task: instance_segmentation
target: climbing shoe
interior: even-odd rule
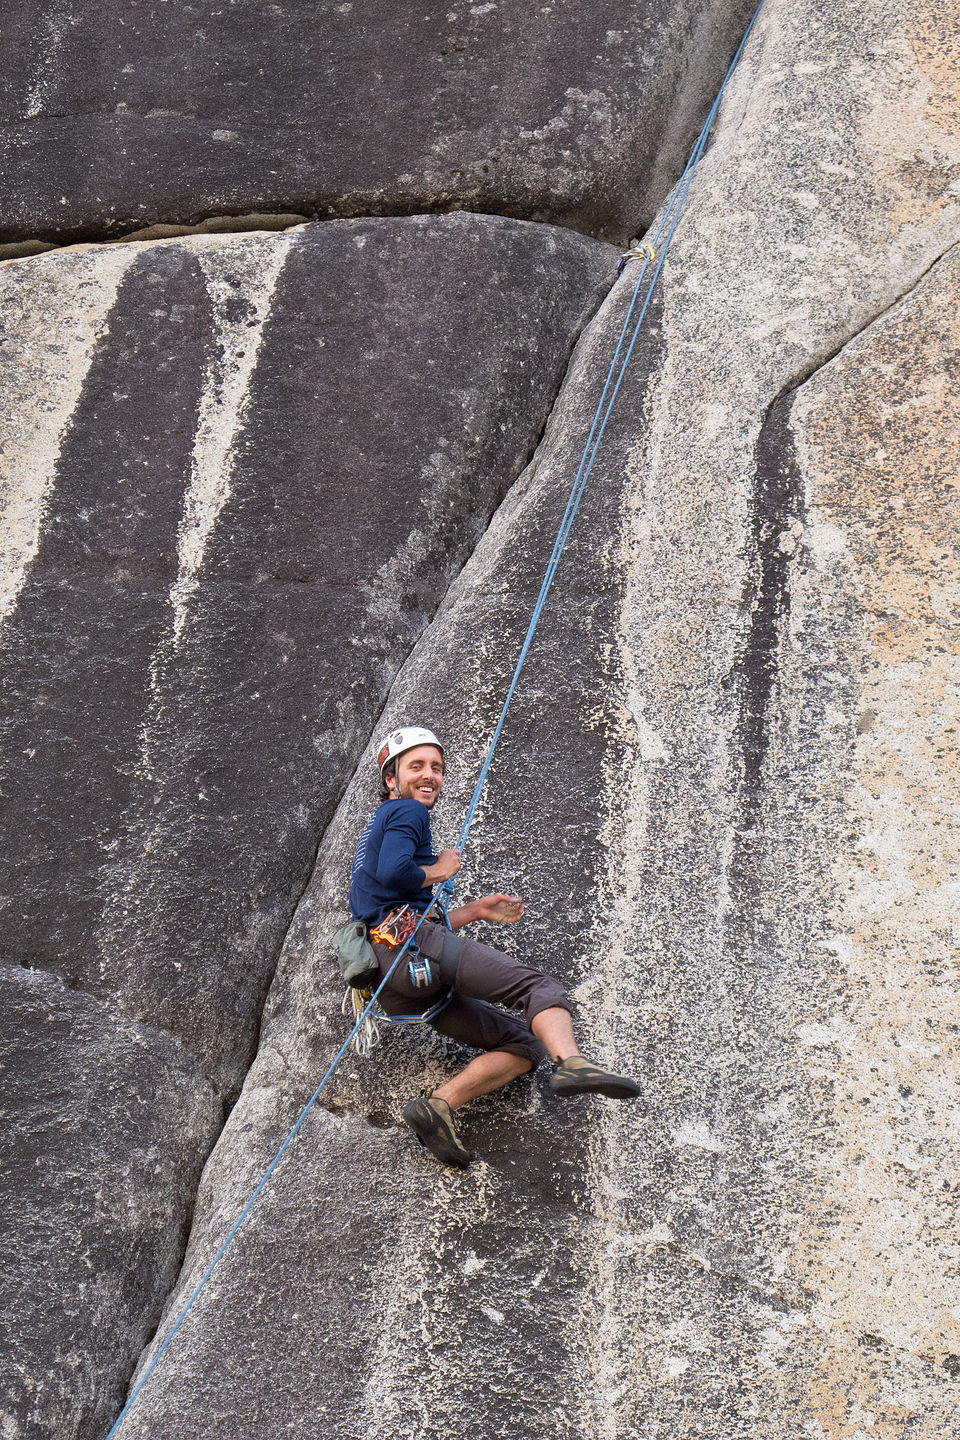
[[[630,1078],[609,1072],[583,1057],[575,1055],[565,1060],[556,1060],[550,1082],[551,1090],[558,1095],[572,1095],[584,1093],[600,1093],[611,1098],[623,1099],[637,1097],[642,1093],[639,1084]]]
[[[452,1123],[452,1112],[446,1100],[427,1096],[410,1100],[404,1107],[402,1113],[404,1120],[413,1130],[419,1142],[444,1164],[466,1169],[474,1158],[472,1153],[461,1147]]]

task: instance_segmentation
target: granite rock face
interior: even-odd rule
[[[466,1058],[427,1032],[391,1033],[372,1063],[346,1062],[126,1423],[129,1436],[187,1437],[199,1412],[207,1434],[373,1437],[650,1435],[672,1440],[943,1440],[958,1407],[957,1321],[949,1303],[957,1211],[955,1140],[948,1103],[956,1082],[956,983],[948,968],[957,866],[955,581],[946,550],[958,527],[951,455],[957,412],[958,92],[942,56],[958,15],[875,3],[845,13],[768,1],[664,272],[660,304],[629,374],[491,777],[461,888],[521,890],[529,918],[504,938],[569,984],[584,1048],[645,1078],[644,1106],[554,1101],[541,1074],[470,1107],[462,1130],[481,1158],[466,1174],[445,1174],[423,1157],[397,1117],[403,1100]],[[450,741],[452,759],[437,837],[449,844],[497,712],[633,282],[629,270],[581,341],[543,442],[396,681],[363,763],[323,839],[314,876],[297,910],[266,1007],[257,1061],[203,1178],[190,1250],[171,1318],[312,1090],[343,1032],[325,937],[341,916],[351,846],[373,799],[374,738],[401,720],[430,722]],[[330,1349],[316,1318],[327,1308],[338,1316]]]
[[[12,356],[5,377],[33,474],[10,466],[11,505],[23,514],[8,580],[10,610],[2,633],[6,702],[3,755],[5,828],[18,842],[4,851],[5,958],[45,969],[182,1038],[221,1087],[237,1088],[249,1059],[260,1006],[292,908],[309,874],[318,842],[396,672],[538,439],[575,336],[613,274],[610,249],[564,231],[463,215],[448,218],[345,222],[275,236],[126,247],[18,263],[4,277],[19,304],[36,305],[59,286],[66,307],[88,286],[99,309],[65,347],[52,346],[24,373]]]
[[[152,1333],[162,1302],[177,1274],[200,1168],[221,1123],[221,1103],[195,1060],[173,1038],[123,1017],[94,998],[74,993],[53,975],[4,967],[0,972],[3,1015],[0,1057],[0,1171],[3,1181],[3,1222],[0,1228],[0,1293],[5,1320],[3,1397],[0,1401],[0,1427],[5,1434],[30,1437],[101,1433],[105,1416],[119,1408],[130,1363]]]
[[[6,82],[0,145],[5,184],[0,210],[0,240],[76,240],[120,234],[158,221],[191,223],[211,215],[280,210],[317,218],[463,208],[566,224],[604,238],[626,240],[649,215],[682,162],[754,6],[753,0],[638,0],[628,5],[599,0],[589,5],[508,0],[473,5],[456,0],[399,6],[387,0],[215,4],[201,0],[182,5],[19,2],[7,13],[3,67]]]
[[[504,1097],[479,1104],[468,1132],[483,1156],[477,1168],[452,1179],[424,1161],[397,1120],[398,1100],[439,1079],[468,1053],[417,1030],[391,1033],[373,1065],[347,1060],[328,1099],[334,1113],[318,1112],[218,1272],[217,1301],[205,1293],[177,1337],[177,1355],[162,1362],[125,1423],[131,1435],[188,1435],[200,1405],[210,1434],[224,1437],[250,1425],[320,1437],[451,1433],[468,1424],[483,1436],[511,1429],[539,1436],[574,1394],[567,1351],[582,1278],[576,1263],[590,1220],[589,1128],[544,1095],[542,1079],[518,1081]],[[622,519],[619,487],[600,484],[585,502],[579,539],[567,556],[562,597],[551,609],[537,660],[532,660],[471,858],[486,883],[534,894],[536,917],[522,935],[523,953],[558,970],[572,984],[588,979],[590,937],[605,853],[594,815],[608,760],[606,694],[614,694],[609,650],[624,579],[612,547]],[[376,734],[402,718],[423,718],[452,740],[447,826],[465,797],[533,602],[563,503],[559,479],[596,406],[611,315],[583,340],[542,457],[511,491],[457,586],[397,680]],[[374,801],[373,743],[324,840],[313,880],[298,909],[270,997],[258,1055],[237,1108],[213,1156],[197,1202],[202,1219],[183,1282],[207,1263],[214,1235],[243,1202],[342,1037],[344,1025],[326,937],[344,918],[343,899],[355,837]],[[323,1314],[350,1315],[331,1346],[320,1341]],[[548,1319],[558,1363],[544,1363],[544,1323]],[[633,423],[627,411],[616,426],[619,446],[630,442]],[[256,1283],[254,1311],[244,1287],[267,1267],[270,1285]],[[653,368],[658,342],[650,336],[639,372]],[[488,1344],[502,1352],[493,1366]]]
[[[402,1102],[467,1056],[422,1028],[389,1033],[372,1061],[346,1060],[125,1421],[127,1440],[445,1439],[947,1440],[960,1404],[960,1342],[955,1300],[957,1008],[957,484],[960,91],[953,63],[960,13],[950,5],[767,0],[694,186],[525,672],[474,831],[460,893],[519,889],[529,906],[522,926],[494,936],[565,980],[584,1049],[643,1078],[643,1104],[553,1100],[543,1072],[473,1104],[461,1119],[476,1165],[453,1175],[426,1158],[398,1117]],[[341,919],[352,845],[374,798],[372,757],[381,734],[405,720],[432,724],[449,742],[450,766],[435,833],[450,844],[497,714],[637,273],[631,265],[582,334],[553,407],[570,342],[612,274],[607,247],[518,222],[455,218],[332,223],[286,234],[83,251],[13,267],[14,341],[26,336],[10,376],[7,633],[13,637],[10,794],[24,818],[22,959],[55,975],[6,970],[39,1009],[78,1015],[68,1076],[79,1114],[133,1113],[93,1070],[98,1006],[109,1085],[152,1097],[139,1065],[153,1055],[162,1078],[144,1135],[105,1157],[82,1130],[77,1165],[26,1242],[53,1255],[103,1168],[150,1205],[149,1156],[163,1172],[149,1224],[95,1193],[92,1220],[43,1293],[69,1311],[86,1360],[39,1311],[22,1323],[15,1404],[2,1419],[11,1439],[102,1435],[175,1265],[197,1168],[259,1033],[256,1058],[199,1182],[187,1256],[140,1374],[347,1033],[326,936]],[[97,1306],[76,1305],[84,1253],[117,1231],[121,1268],[104,1270]],[[398,500],[399,559],[383,568],[371,515]],[[27,1098],[16,1194],[42,1145],[43,1115]],[[145,1282],[139,1310],[127,1282],[132,1244]],[[59,16],[60,46],[97,32]],[[507,23],[499,11],[475,5],[470,24]],[[435,169],[410,169],[432,205]],[[416,447],[402,449],[410,413],[421,417]],[[70,316],[36,334],[37,313]],[[117,436],[130,467],[110,471]],[[217,24],[250,20],[236,5]]]
[[[960,1000],[956,972],[960,777],[955,739],[960,691],[960,485],[953,465],[960,422],[960,329],[953,300],[960,284],[960,244],[955,244],[903,300],[769,415],[766,428],[776,436],[781,473],[802,486],[803,506],[782,542],[790,604],[779,645],[780,694],[771,711],[768,875],[782,854],[796,855],[783,872],[785,905],[763,904],[763,928],[804,942],[819,995],[796,1029],[816,1107],[806,1159],[812,1180],[784,1257],[798,1284],[815,1297],[810,1313],[821,1342],[789,1404],[797,1420],[811,1411],[828,1434],[845,1419],[841,1396],[850,1395],[880,1433],[943,1436],[953,1429],[960,1391],[960,1318],[956,1315],[954,1250],[960,1195],[955,1107]],[[823,822],[818,871],[807,807],[818,793]],[[783,785],[791,772],[805,775],[807,794]]]
[[[1,973],[14,988],[31,972],[35,1026],[48,993],[69,1012],[61,1035],[52,1022],[48,1060],[78,1082],[36,1098],[20,1123],[39,1154],[44,1103],[55,1128],[61,1106],[80,1117],[70,1173],[48,1182],[19,1157],[11,1174],[11,1248],[44,1262],[43,1284],[10,1296],[19,1328],[4,1424],[9,1435],[100,1435],[175,1277],[200,1168],[253,1054],[263,995],[317,846],[398,670],[538,440],[577,334],[614,277],[611,248],[566,231],[494,217],[456,216],[329,223],[271,236],[222,237],[84,250],[17,263],[2,273],[10,318],[3,386],[5,452],[3,610],[3,932]],[[129,1124],[98,1146],[99,1082],[144,1109],[143,1128]],[[19,1019],[7,1012],[1,1037],[19,1053]],[[87,1035],[103,1025],[100,1053]],[[36,1067],[21,1077],[29,1097]]]

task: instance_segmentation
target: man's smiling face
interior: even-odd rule
[[[396,779],[389,775],[386,782],[395,797],[419,800],[429,808],[433,808],[442,788],[444,767],[441,753],[436,746],[425,744],[412,748],[398,758]]]

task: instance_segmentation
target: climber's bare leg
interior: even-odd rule
[[[473,1099],[502,1087],[520,1075],[529,1072],[533,1067],[530,1061],[507,1051],[493,1050],[476,1056],[462,1071],[432,1093],[435,1098],[446,1100],[452,1111]]]
[[[535,1015],[530,1023],[532,1031],[545,1047],[552,1060],[569,1058],[580,1053],[574,1037],[571,1013],[560,1006],[553,1006],[542,1011]]]

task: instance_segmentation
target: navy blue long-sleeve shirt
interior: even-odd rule
[[[420,911],[426,910],[433,901],[433,887],[425,885],[424,867],[436,862],[428,808],[416,799],[392,799],[382,803],[368,821],[360,837],[353,862],[349,900],[352,916],[372,926],[377,924],[392,910],[405,903]]]

